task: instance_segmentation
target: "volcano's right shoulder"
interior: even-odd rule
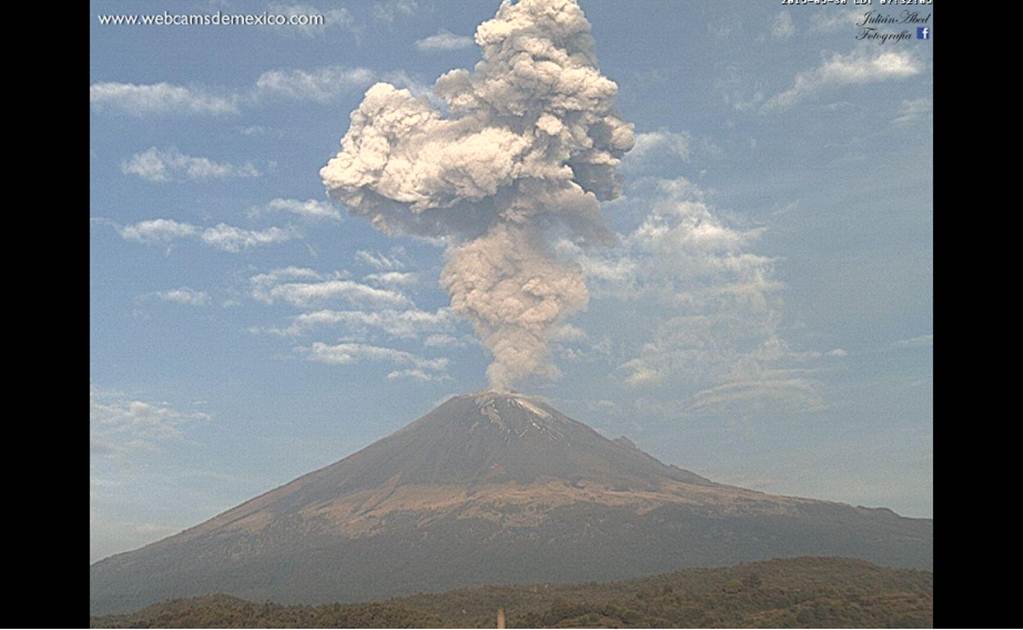
[[[413,423],[342,460],[253,499],[188,530],[138,550],[111,557],[91,566],[92,614],[124,611],[169,598],[219,593],[283,603],[312,603],[379,599],[402,594],[492,583],[616,580],[699,566],[718,566],[771,558],[807,555],[854,557],[893,567],[930,568],[932,563],[932,520],[902,518],[893,512],[801,498],[776,496],[714,482],[650,456],[627,440],[610,440],[538,399],[507,392],[484,392],[452,398]]]

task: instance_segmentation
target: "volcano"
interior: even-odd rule
[[[689,567],[730,565],[748,561],[808,555],[854,557],[889,566],[931,569],[933,521],[901,517],[891,511],[795,497],[776,496],[718,483],[650,456],[623,437],[613,441],[535,398],[512,393],[484,392],[454,397],[402,429],[341,460],[255,498],[194,527],[144,547],[101,560],[90,568],[90,606],[92,615],[125,612],[166,599],[217,593],[281,603],[353,602],[481,584],[538,582],[557,583],[626,579]]]

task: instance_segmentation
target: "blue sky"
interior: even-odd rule
[[[385,235],[326,195],[318,171],[334,156],[367,87],[384,80],[427,98],[434,79],[453,68],[471,68],[481,57],[471,35],[498,10],[498,2],[390,0],[340,3],[181,2],[93,2],[90,51],[91,503],[92,560],[163,538],[308,471],[336,461],[411,421],[451,395],[484,388],[490,356],[439,284],[445,249],[422,238]],[[587,309],[563,321],[550,347],[557,378],[532,377],[515,385],[613,437],[624,434],[655,456],[719,481],[769,492],[891,508],[907,516],[932,514],[932,41],[859,41],[854,7],[779,6],[776,2],[579,1],[592,26],[601,73],[618,84],[617,114],[635,127],[636,144],[619,167],[623,194],[600,207],[618,245],[583,251],[566,241],[553,243],[557,254],[583,270],[589,292]],[[324,13],[327,27],[100,26],[98,15],[164,13]]]

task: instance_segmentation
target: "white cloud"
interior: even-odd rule
[[[932,99],[929,97],[922,97],[922,98],[910,100],[903,100],[898,111],[896,116],[892,121],[893,124],[900,126],[908,125],[920,119],[923,119],[930,115],[932,110]]]
[[[893,345],[895,348],[916,348],[931,347],[933,344],[933,334],[927,334],[897,341]]]
[[[633,148],[626,156],[625,160],[627,164],[636,161],[640,161],[649,157],[653,154],[665,154],[673,156],[684,161],[688,161],[690,157],[691,136],[684,132],[674,132],[659,130],[659,131],[639,133],[635,135],[635,144]]]
[[[365,88],[382,78],[410,87],[415,87],[418,93],[430,91],[402,73],[385,73],[381,76],[368,68],[334,65],[307,70],[297,69],[273,69],[261,74],[250,88],[232,91],[220,90],[221,94],[214,94],[209,89],[200,87],[186,87],[167,83],[139,84],[108,82],[93,83],[90,87],[90,103],[97,111],[114,110],[138,116],[169,114],[215,115],[236,114],[243,108],[257,105],[269,98],[282,98],[326,103],[341,95]],[[242,134],[249,135],[269,132],[267,128],[257,125],[242,128]],[[318,33],[323,27],[285,29],[291,32]]]
[[[420,380],[442,380],[447,377],[446,370],[450,360],[446,358],[428,359],[402,350],[360,343],[345,343],[330,345],[320,342],[316,342],[308,347],[300,347],[295,350],[307,355],[307,360],[334,365],[349,365],[364,362],[383,362],[402,367],[389,373],[386,377],[391,380],[404,377]]]
[[[830,33],[842,30],[850,30],[863,19],[863,13],[856,10],[837,10],[833,11],[827,11],[813,12],[810,19],[810,31],[818,33]]]
[[[319,327],[340,327],[347,333],[365,334],[372,330],[378,330],[390,336],[398,338],[415,338],[426,332],[451,330],[457,321],[448,307],[432,312],[412,307],[404,310],[386,309],[373,311],[357,310],[340,311],[325,309],[302,313],[291,318],[291,324],[286,328],[255,328],[252,332],[265,332],[286,336],[299,336]]]
[[[415,284],[418,280],[418,276],[414,273],[408,272],[385,272],[369,274],[364,277],[365,280],[377,285],[394,286],[407,286]]]
[[[217,249],[234,253],[257,246],[283,242],[291,240],[298,236],[297,232],[289,228],[270,227],[263,230],[250,230],[222,223],[212,227],[208,228],[203,231],[200,237],[203,242]]]
[[[380,0],[374,4],[372,13],[374,18],[380,21],[388,23],[393,23],[396,19],[401,18],[409,17],[415,14],[418,9],[418,0]]]
[[[423,342],[423,345],[427,347],[464,347],[468,344],[465,341],[448,334],[431,334],[426,337]]]
[[[118,228],[119,233],[123,239],[149,244],[160,243],[167,243],[177,239],[195,236],[199,230],[196,226],[184,223],[180,223],[170,219],[153,219],[144,221]]]
[[[777,14],[772,22],[770,34],[775,39],[782,40],[791,38],[794,34],[796,29],[789,12],[783,11]]]
[[[844,354],[793,351],[786,343],[772,332],[755,350],[737,357],[722,382],[705,388],[689,397],[684,407],[687,413],[709,413],[734,417],[780,413],[784,414],[817,412],[827,408],[822,384],[811,377],[816,369],[799,366],[818,360],[823,356],[844,356]]]
[[[350,11],[343,7],[336,7],[325,10],[312,6],[303,4],[287,4],[278,2],[268,5],[268,11],[273,14],[280,14],[288,16],[323,16],[323,24],[291,24],[267,27],[275,32],[286,34],[296,33],[308,38],[312,38],[324,35],[330,29],[354,31],[355,20]]]
[[[396,257],[390,257],[378,252],[372,252],[365,250],[358,250],[355,257],[361,262],[376,269],[383,271],[390,271],[404,269],[404,264]]]
[[[566,242],[557,243],[558,254],[581,265],[598,305],[607,300],[628,303],[631,315],[646,313],[643,320],[631,319],[628,325],[650,333],[624,336],[618,350],[607,349],[623,385],[638,391],[695,391],[687,405],[694,414],[721,408],[732,414],[741,409],[821,410],[825,405],[819,384],[812,376],[813,367],[795,367],[823,359],[824,353],[794,351],[778,335],[782,316],[781,283],[774,275],[774,259],[753,252],[763,230],[724,220],[708,200],[708,195],[688,179],[646,179],[639,183],[629,202],[650,210],[631,232],[622,237],[618,250],[586,251]],[[839,357],[845,351],[832,351],[828,356]]]
[[[924,66],[908,51],[883,50],[872,52],[867,49],[859,49],[847,54],[833,54],[821,65],[814,69],[796,74],[792,87],[766,100],[761,109],[765,111],[779,111],[787,109],[803,99],[825,90],[848,85],[857,85],[906,78],[920,73]]]
[[[308,268],[293,266],[275,269],[269,272],[255,276],[250,279],[254,286],[265,287],[273,286],[283,280],[290,279],[319,279],[322,277],[320,273],[312,269]]]
[[[215,162],[203,157],[190,156],[182,153],[176,148],[160,149],[152,147],[146,151],[136,154],[121,164],[122,173],[133,175],[152,182],[166,182],[174,180],[191,180],[222,179],[236,177],[255,177],[261,175],[257,168],[250,163],[239,165]]]
[[[90,102],[96,111],[119,111],[138,116],[169,114],[216,115],[231,114],[281,99],[315,102],[325,104],[350,93],[363,90],[378,81],[385,81],[410,90],[415,96],[438,102],[431,86],[423,83],[401,70],[378,73],[368,68],[333,65],[307,69],[274,69],[263,72],[251,87],[240,89],[221,88],[215,91],[202,87],[186,87],[167,83],[137,84],[106,82],[93,83],[90,87]],[[282,136],[282,130],[258,125],[250,125],[238,129],[244,135],[265,135]]]
[[[771,335],[776,322],[776,315],[771,309],[746,309],[739,303],[725,303],[705,309],[705,313],[692,314],[692,309],[681,309],[683,314],[669,316],[656,323],[648,341],[631,353],[634,357],[619,366],[625,372],[624,381],[629,386],[647,386],[672,381],[688,385],[709,386],[727,379],[732,369],[760,343]]]
[[[742,300],[762,302],[762,295],[778,288],[779,284],[771,278],[773,260],[747,251],[762,233],[761,229],[731,227],[713,213],[701,190],[683,177],[672,180],[656,180],[655,199],[650,202],[651,209],[640,225],[624,238],[620,251],[588,254],[563,242],[559,244],[560,250],[581,264],[585,272],[596,281],[595,288],[629,298],[644,294],[656,297],[666,304],[684,307],[717,307],[721,301]]]
[[[664,379],[664,374],[646,365],[639,359],[632,359],[621,366],[628,370],[629,374],[625,377],[624,381],[627,385],[634,386],[640,386],[655,385],[661,383]]]
[[[203,291],[199,291],[186,287],[179,288],[155,293],[156,297],[161,300],[174,303],[186,305],[194,305],[198,306],[205,305],[209,302],[209,295]]]
[[[328,202],[313,199],[309,199],[304,201],[293,199],[276,198],[267,203],[263,209],[257,209],[257,215],[259,210],[288,212],[312,220],[326,220],[341,221],[340,211]]]
[[[92,454],[99,456],[123,455],[135,450],[153,450],[162,442],[179,439],[183,436],[182,429],[187,424],[199,421],[210,421],[210,415],[202,412],[182,412],[163,402],[149,402],[133,399],[121,393],[92,386],[90,390],[90,438]]]
[[[742,416],[766,413],[806,413],[820,411],[827,407],[821,393],[820,383],[811,380],[796,378],[763,378],[754,380],[732,381],[698,392],[689,398],[684,409],[685,413]]]
[[[197,226],[168,219],[154,219],[116,228],[121,236],[126,240],[149,244],[168,244],[178,239],[197,238],[203,243],[220,250],[235,253],[257,246],[287,241],[300,237],[299,233],[291,228],[270,227],[264,230],[249,230],[221,223],[204,229]]]
[[[456,35],[448,31],[442,29],[435,34],[418,40],[414,43],[419,50],[428,52],[435,51],[444,51],[464,49],[472,46],[474,42],[472,37]]]
[[[250,280],[253,298],[268,304],[284,302],[300,308],[306,308],[334,300],[338,300],[355,305],[379,308],[412,305],[410,300],[398,291],[373,287],[343,278],[340,274],[324,275],[314,272],[312,276],[306,275],[310,270],[291,268],[253,276]],[[290,273],[301,273],[306,278],[316,280],[308,282],[279,282]]]
[[[387,380],[396,380],[404,378],[409,378],[422,381],[441,381],[452,380],[447,374],[427,371],[420,368],[408,368],[390,371],[387,375]]]
[[[703,162],[720,159],[724,154],[723,149],[707,137],[694,137],[686,131],[675,132],[662,129],[656,131],[637,133],[634,148],[626,154],[622,161],[622,170],[635,178],[645,176],[657,176],[669,172],[677,173],[682,163]]]
[[[90,103],[98,110],[117,110],[138,116],[153,114],[233,114],[238,112],[238,98],[233,95],[223,96],[211,95],[200,89],[184,87],[163,82],[154,84],[139,84],[108,82],[101,82],[90,85]]]
[[[714,87],[720,94],[725,104],[737,111],[743,112],[753,110],[761,105],[765,97],[759,86],[759,81],[757,77],[750,74],[736,65],[729,65],[724,70],[714,81]]]
[[[377,78],[373,71],[362,67],[351,68],[343,66],[331,66],[310,70],[274,70],[265,72],[257,78],[256,91],[258,96],[271,96],[325,103],[341,95],[372,84]]]
[[[283,137],[284,133],[281,129],[259,125],[253,125],[240,128],[238,132],[245,136],[262,136]]]

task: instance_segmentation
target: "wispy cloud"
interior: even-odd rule
[[[180,239],[196,238],[207,245],[220,250],[235,253],[259,246],[288,241],[301,236],[294,228],[271,227],[263,230],[250,230],[222,223],[212,227],[205,228],[168,219],[153,219],[123,226],[114,226],[123,239],[151,245],[158,244],[168,244]]]
[[[346,334],[366,334],[375,329],[391,337],[407,339],[415,338],[427,332],[451,330],[457,321],[450,309],[445,307],[434,311],[424,311],[414,307],[402,310],[388,309],[371,311],[363,310],[347,310],[343,311],[324,309],[303,313],[291,318],[291,324],[285,328],[253,328],[251,332],[276,334],[284,336],[300,336],[322,327],[341,328]]]
[[[649,341],[629,352],[632,356],[618,365],[624,384],[634,387],[647,387],[676,380],[708,384],[721,381],[741,358],[774,335],[779,317],[781,283],[773,277],[773,260],[750,251],[763,230],[729,225],[715,213],[702,189],[685,178],[669,180],[651,178],[646,185],[654,190],[642,193],[643,203],[652,207],[639,225],[622,239],[622,247],[612,252],[586,252],[564,241],[557,244],[558,251],[582,266],[595,299],[607,298],[633,303],[651,301],[651,309],[666,314],[653,325]]]
[[[687,162],[690,157],[691,135],[685,132],[672,132],[664,130],[658,131],[638,133],[635,136],[635,144],[633,148],[626,156],[626,162],[641,161],[653,155],[666,154]]]
[[[364,277],[365,280],[374,284],[379,285],[399,287],[413,285],[418,282],[418,278],[417,274],[409,272],[385,272],[369,274]]]
[[[204,230],[199,237],[203,242],[217,249],[229,252],[235,253],[258,246],[288,241],[298,237],[297,232],[290,228],[271,227],[261,230],[250,230],[222,223]]]
[[[896,341],[893,345],[893,347],[900,348],[923,348],[933,346],[933,334],[927,334]]]
[[[718,415],[739,414],[748,416],[753,413],[763,412],[778,413],[806,413],[818,411],[828,408],[820,392],[821,387],[819,381],[797,378],[766,378],[731,381],[699,392],[690,397],[684,408],[684,412],[693,414],[708,413]]]
[[[151,219],[117,228],[120,235],[123,239],[147,244],[168,243],[177,239],[193,237],[201,231],[194,225],[179,222],[169,219]]]
[[[208,304],[210,299],[208,293],[185,287],[157,292],[152,295],[158,299],[168,302],[185,305],[200,306]]]
[[[848,54],[833,54],[818,67],[797,74],[790,88],[766,100],[761,109],[765,111],[780,111],[788,109],[800,101],[825,90],[848,85],[857,85],[906,78],[920,73],[923,69],[923,64],[908,51],[894,51],[890,50],[872,51],[865,49],[858,49]]]
[[[314,221],[324,220],[341,221],[341,212],[329,202],[312,199],[303,200],[280,198],[275,198],[262,207],[253,208],[248,214],[252,217],[268,212],[287,212]]]
[[[613,372],[625,387],[639,395],[643,392],[694,391],[675,411],[734,414],[754,410],[819,411],[827,406],[816,372],[841,359],[845,352],[795,351],[780,336],[783,306],[773,258],[754,253],[763,229],[726,220],[703,189],[685,178],[669,179],[643,178],[626,197],[633,205],[650,208],[632,231],[622,236],[617,250],[587,251],[562,241],[555,245],[560,255],[579,264],[586,273],[595,311],[606,300],[629,303],[629,313],[650,313],[649,319],[634,324],[648,332],[623,336],[620,342],[597,353],[613,361]],[[581,332],[570,329],[558,332],[566,345],[579,337]],[[574,356],[579,352],[569,347],[565,353]]]
[[[404,268],[404,263],[395,256],[388,256],[378,252],[371,252],[367,250],[359,250],[356,254],[356,259],[361,262],[376,269],[383,271],[389,271],[400,270]]]
[[[320,274],[307,269],[295,268],[288,268],[250,277],[251,294],[254,299],[269,304],[281,302],[301,308],[313,307],[332,301],[341,301],[349,304],[379,308],[411,305],[411,301],[403,294],[394,290],[378,288],[347,279],[344,274]],[[295,281],[281,282],[285,279],[294,279],[296,274],[311,281]]]
[[[333,7],[329,9],[321,9],[310,5],[276,2],[268,5],[268,12],[275,14],[280,14],[288,16],[323,16],[323,23],[312,23],[311,19],[309,24],[289,24],[285,26],[267,26],[268,30],[287,35],[296,34],[308,38],[321,37],[331,30],[355,32],[355,19],[349,10],[343,7]]]
[[[189,87],[167,83],[141,84],[110,82],[95,83],[90,86],[90,103],[95,111],[115,111],[141,117],[157,115],[214,115],[237,114],[243,110],[283,99],[315,102],[324,104],[353,91],[362,89],[381,79],[422,92],[423,88],[402,72],[380,74],[367,68],[332,65],[309,69],[275,69],[262,72],[250,88],[213,90],[202,87]],[[244,127],[243,132],[257,133],[265,129],[258,126]]]
[[[808,413],[822,411],[828,407],[823,394],[823,386],[815,377],[819,369],[812,366],[823,357],[840,358],[845,351],[824,353],[814,351],[798,352],[790,348],[786,342],[773,333],[752,352],[740,357],[731,368],[723,382],[698,391],[687,400],[685,410],[690,413],[709,413],[735,416],[771,413]]]
[[[466,338],[457,338],[449,334],[438,333],[429,335],[423,340],[423,345],[427,347],[464,347],[468,345]]]
[[[931,114],[932,108],[932,99],[929,97],[922,97],[922,98],[910,100],[903,100],[897,113],[896,117],[892,119],[892,124],[900,126],[904,126],[909,125],[918,120],[925,119]]]
[[[124,455],[135,450],[155,450],[162,441],[181,439],[184,425],[196,422],[211,420],[211,416],[203,412],[182,412],[164,402],[152,402],[135,399],[122,393],[93,386],[90,390],[90,432],[91,450],[95,456]]]
[[[457,35],[442,29],[435,34],[418,40],[415,43],[416,48],[425,52],[457,50],[470,47],[475,43],[471,36]]]
[[[154,84],[139,84],[108,82],[101,82],[90,85],[90,103],[98,110],[111,109],[138,116],[157,114],[234,114],[239,112],[237,95],[213,95],[200,88],[191,88],[162,82]]]
[[[170,181],[218,179],[255,177],[260,175],[260,171],[251,163],[240,165],[215,162],[205,157],[190,156],[182,153],[174,147],[163,149],[153,147],[136,154],[121,164],[122,173],[137,176],[148,181],[161,183]]]
[[[816,33],[831,33],[845,29],[851,31],[854,26],[863,19],[863,11],[852,9],[847,10],[840,10],[815,12],[811,15],[809,30]]]
[[[303,267],[292,266],[282,268],[278,268],[266,273],[257,275],[250,279],[253,285],[264,286],[272,286],[286,280],[310,279],[317,280],[322,278],[322,274],[312,269]],[[340,277],[347,277],[345,274]]]
[[[249,125],[251,126],[239,127],[239,134],[252,137],[257,136],[283,137],[284,133],[281,129],[273,127],[269,127],[261,125]]]
[[[429,359],[402,350],[360,343],[345,343],[330,345],[320,342],[315,342],[311,346],[295,348],[311,361],[335,365],[349,365],[364,362],[382,362],[392,364],[398,368],[388,373],[387,378],[391,380],[402,378],[409,378],[426,381],[444,380],[449,378],[445,372],[450,361],[446,358]]]
[[[367,86],[377,80],[377,74],[368,69],[359,67],[354,68],[343,66],[328,66],[310,70],[273,70],[265,72],[259,76],[256,82],[256,90],[259,97],[274,97],[298,100],[307,100],[325,103],[344,93],[348,93],[354,89]]]
[[[621,171],[635,178],[646,176],[662,176],[667,173],[678,173],[686,166],[692,163],[707,163],[721,158],[725,153],[720,146],[707,136],[695,136],[685,131],[661,130],[641,132],[635,135],[635,145],[622,159]]]
[[[791,38],[795,34],[796,30],[795,25],[788,11],[781,11],[775,17],[772,22],[770,32],[771,37],[777,40],[783,40]]]
[[[375,19],[387,23],[392,23],[401,18],[406,18],[415,15],[419,8],[418,0],[379,0],[373,5],[372,14]]]

